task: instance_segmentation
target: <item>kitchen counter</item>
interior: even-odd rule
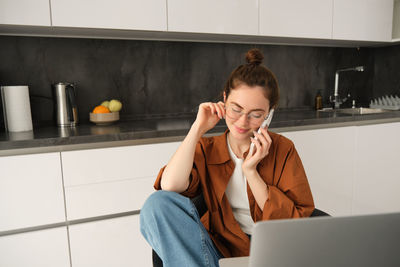
[[[0,134],[0,156],[73,150],[117,146],[179,141],[183,140],[195,118],[195,114],[176,117],[155,118],[129,121],[122,121],[106,126],[98,126],[94,124],[82,124],[74,128],[62,128],[54,126],[40,127],[35,127],[33,131],[16,133],[8,133],[3,130]],[[319,112],[307,109],[298,109],[296,110],[277,110],[270,126],[270,130],[276,132],[283,132],[314,129],[383,123],[396,122],[400,121],[400,111],[393,111],[375,114],[354,115],[348,114],[341,114],[333,112]],[[221,133],[227,128],[223,119],[217,126],[208,132],[207,135],[213,135]]]

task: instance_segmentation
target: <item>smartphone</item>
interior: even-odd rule
[[[261,128],[266,128],[264,127],[269,126],[272,120],[274,112],[274,109],[271,109],[267,117],[263,122],[257,132],[260,133],[261,133]],[[249,154],[252,155],[254,150],[254,145],[252,142],[250,146]],[[254,138],[257,140],[257,137]]]

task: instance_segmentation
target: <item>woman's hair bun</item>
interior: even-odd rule
[[[259,65],[261,64],[264,58],[264,57],[260,50],[256,48],[252,48],[254,49],[250,49],[246,54],[246,60],[248,64],[252,64]]]

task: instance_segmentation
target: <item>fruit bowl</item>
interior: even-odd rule
[[[90,113],[90,121],[96,124],[97,125],[108,125],[113,123],[114,122],[119,120],[119,112],[112,112],[108,113]]]

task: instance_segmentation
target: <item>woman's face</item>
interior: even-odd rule
[[[268,114],[270,106],[270,102],[264,95],[263,89],[259,86],[251,87],[245,84],[243,84],[230,91],[228,98],[224,95],[224,99],[226,111],[225,121],[233,138],[237,139],[239,141],[248,140],[250,143],[250,137],[253,136],[253,131],[257,131],[265,118]]]

